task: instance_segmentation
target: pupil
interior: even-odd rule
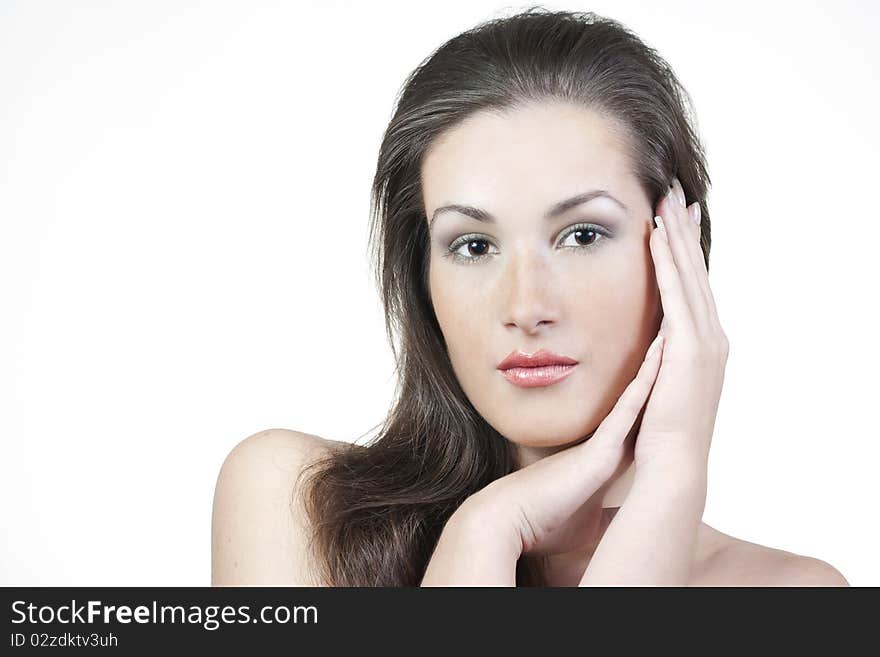
[[[584,234],[588,235],[595,236],[595,231],[589,230],[585,230],[581,229],[574,232],[577,240],[580,242],[579,238],[578,240],[578,235],[584,235]]]
[[[483,241],[481,240],[475,240],[477,241],[472,241],[469,243],[469,247],[471,247],[474,245],[478,245],[483,243]],[[478,253],[475,255],[483,255],[483,253]],[[480,251],[479,247],[476,251]]]

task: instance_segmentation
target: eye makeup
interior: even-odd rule
[[[560,247],[574,250],[575,252],[583,254],[594,251],[601,246],[614,235],[612,231],[602,226],[591,223],[579,223],[571,226],[562,233],[559,242],[565,241],[569,236],[579,234],[589,236],[592,241],[588,244],[579,244]],[[468,247],[473,243],[484,243],[491,244],[491,240],[482,234],[473,233],[459,236],[447,247],[441,256],[463,264],[471,264],[485,260],[491,254],[485,253],[472,257],[461,255],[458,250],[462,247]]]

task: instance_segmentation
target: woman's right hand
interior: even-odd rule
[[[660,368],[663,338],[659,335],[652,344],[636,376],[624,391],[611,411],[588,440],[562,450],[494,481],[467,499],[457,512],[469,516],[468,527],[499,527],[499,521],[504,526],[493,534],[521,542],[520,554],[556,553],[576,549],[578,522],[572,522],[572,517],[590,498],[613,480],[628,464],[625,459],[626,453],[632,454],[631,446],[638,428],[634,425],[648,398]]]

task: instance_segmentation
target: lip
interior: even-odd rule
[[[577,364],[569,365],[558,364],[538,367],[517,367],[499,370],[507,381],[517,386],[526,388],[548,386],[558,382],[567,377],[576,368]]]
[[[547,366],[562,365],[577,365],[578,361],[568,357],[560,355],[545,349],[540,349],[530,355],[519,350],[511,352],[496,368],[500,370],[508,370],[512,368],[538,368]]]

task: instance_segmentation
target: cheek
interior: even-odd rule
[[[470,293],[463,293],[460,284],[431,280],[431,294],[433,307],[453,365],[470,358],[479,352],[478,339],[482,332],[477,328],[485,325],[485,305],[478,296]]]
[[[589,335],[588,357],[592,365],[589,371],[592,387],[598,392],[597,399],[605,399],[595,407],[600,415],[607,413],[637,372],[643,360],[645,350],[658,329],[659,294],[651,265],[643,260],[635,259],[627,266],[606,269],[601,284],[597,281],[583,294],[593,302],[583,306],[580,324]]]
[[[633,276],[618,279],[599,290],[594,289],[590,295],[590,303],[585,305],[582,312],[589,316],[584,322],[590,325],[592,336],[603,344],[611,345],[625,343],[642,334],[642,329],[654,314],[653,296],[644,281]]]
[[[581,300],[577,305],[581,326],[589,327],[591,336],[612,343],[626,340],[626,336],[639,333],[639,329],[653,314],[658,296],[653,272],[643,250],[636,245],[602,262],[602,267],[590,275],[578,278],[574,285],[576,298]],[[647,258],[651,259],[648,251]]]
[[[656,322],[659,300],[659,295],[651,266],[644,258],[641,251],[634,250],[626,257],[606,262],[600,273],[583,280],[578,285],[578,298],[576,323],[589,338],[587,346],[591,357],[603,362],[604,367],[612,370],[631,360],[631,356],[652,338],[651,332]]]

